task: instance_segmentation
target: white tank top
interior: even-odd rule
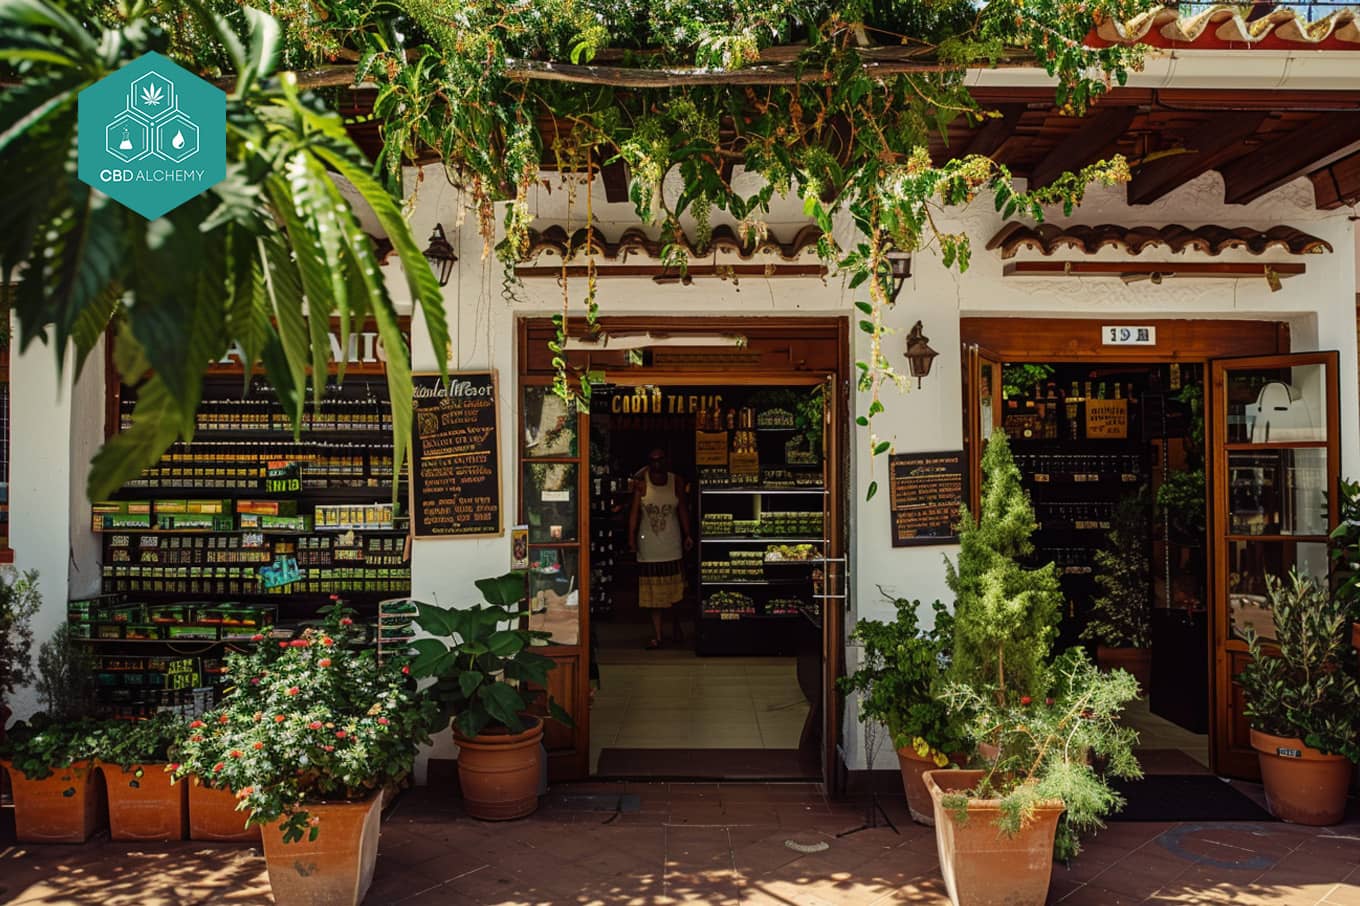
[[[644,484],[644,491],[641,501],[637,558],[639,562],[667,562],[681,559],[683,554],[682,537],[678,514],[677,475],[667,472],[665,484],[657,485],[652,481],[648,472],[644,470],[639,478]]]

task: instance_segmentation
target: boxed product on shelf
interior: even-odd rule
[[[75,600],[68,602],[68,621],[75,623],[90,623],[106,621],[115,606],[124,602],[123,595],[109,594]]]
[[[164,499],[155,501],[154,510],[158,517],[162,514],[191,514],[218,515],[231,514],[233,505],[229,499],[215,499]]]
[[[217,641],[219,636],[219,628],[215,625],[202,625],[188,624],[186,625],[175,625],[164,627],[165,637],[169,641],[182,640]]]
[[[160,529],[172,530],[230,531],[234,529],[234,519],[230,514],[224,515],[192,513],[157,513],[157,524]]]
[[[363,504],[321,505],[315,506],[315,521],[317,528],[355,528],[381,530],[389,530],[393,528],[395,512],[392,503],[367,503]]]
[[[117,623],[103,623],[95,625],[92,638],[102,640],[117,640],[123,638],[123,624]]]
[[[97,513],[92,514],[92,530],[98,532],[123,529],[148,529],[152,527],[152,516],[149,510],[144,513],[127,513],[123,512]]]
[[[311,532],[314,527],[313,517],[309,515],[276,515],[243,513],[238,516],[241,529],[250,529],[301,532]]]
[[[278,516],[297,516],[298,504],[296,500],[279,499],[281,500],[237,500],[234,510],[239,514],[248,514]]]
[[[123,631],[122,638],[128,640],[161,640],[162,636],[162,627],[156,624],[142,623],[128,623],[123,625]]]
[[[153,504],[151,500],[123,500],[121,501],[100,501],[92,504],[92,513],[100,515],[148,515],[152,513]]]
[[[148,607],[148,615],[151,622],[161,624],[182,624],[190,621],[192,617],[192,610],[187,604],[163,604],[161,605],[152,605]]]

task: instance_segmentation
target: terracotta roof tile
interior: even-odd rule
[[[1360,50],[1360,12],[1350,8],[1343,8],[1311,23],[1298,11],[1286,8],[1274,10],[1248,23],[1240,13],[1240,7],[1217,6],[1194,15],[1183,15],[1174,7],[1162,7],[1147,11],[1125,21],[1108,20],[1099,24],[1087,41],[1096,45],[1144,43],[1151,46],[1186,49],[1264,48],[1297,49]]]
[[[701,248],[686,234],[677,242],[691,260],[709,256],[719,250],[734,252],[745,262],[759,256],[777,255],[788,261],[796,260],[805,251],[816,246],[823,233],[814,226],[804,226],[787,242],[781,242],[772,234],[753,242],[744,241],[731,226],[721,225],[714,228],[708,244]],[[641,229],[631,228],[624,231],[616,241],[609,241],[598,228],[593,231],[593,245],[598,256],[603,259],[621,262],[630,256],[658,259],[662,257],[662,241],[650,237]],[[583,227],[570,234],[560,225],[553,225],[541,231],[530,230],[528,258],[533,258],[545,252],[568,258],[585,253],[587,230]]]
[[[1132,254],[1138,254],[1149,246],[1160,245],[1177,252],[1188,249],[1216,256],[1226,249],[1243,249],[1259,256],[1275,246],[1294,254],[1314,254],[1332,251],[1332,246],[1324,240],[1286,225],[1278,225],[1263,231],[1248,227],[1229,228],[1216,225],[1204,225],[1193,229],[1182,225],[1127,227],[1114,224],[1061,226],[1049,223],[1034,225],[1010,221],[987,244],[988,250],[1000,249],[1002,258],[1011,258],[1021,249],[1037,250],[1048,256],[1061,247],[1072,248],[1091,255],[1108,246],[1125,249]]]

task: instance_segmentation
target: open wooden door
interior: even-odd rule
[[[1252,779],[1259,775],[1257,758],[1250,746],[1241,690],[1234,679],[1249,659],[1240,629],[1248,622],[1270,629],[1265,594],[1266,576],[1285,577],[1291,569],[1325,580],[1329,574],[1328,535],[1337,522],[1337,485],[1340,469],[1338,426],[1338,354],[1334,351],[1213,360],[1208,403],[1211,561],[1209,631],[1214,676],[1210,726],[1212,764],[1218,774]]]
[[[964,342],[963,347],[964,430],[963,439],[965,456],[968,467],[966,499],[970,512],[976,515],[980,507],[981,485],[981,461],[986,442],[994,429],[1000,428],[1002,416],[1001,372],[1002,364],[999,356],[974,343]]]

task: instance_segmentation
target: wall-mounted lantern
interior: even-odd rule
[[[917,377],[919,389],[923,377],[929,374],[934,358],[939,354],[929,346],[928,339],[923,333],[923,323],[918,320],[912,328],[907,337],[906,346],[906,356],[908,360],[911,376]]]
[[[430,265],[433,273],[441,287],[446,286],[451,276],[453,268],[458,259],[451,244],[448,240],[441,224],[436,223],[429,239],[429,244],[423,253]]]

